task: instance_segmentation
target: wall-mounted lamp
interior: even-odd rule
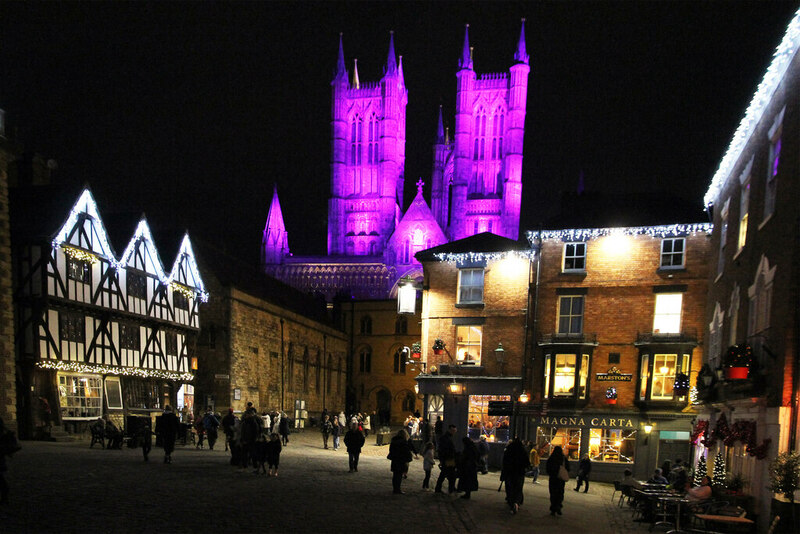
[[[524,404],[525,403],[529,402],[530,398],[530,396],[528,392],[527,391],[523,391],[519,396],[518,398],[519,402]]]
[[[498,347],[494,351],[495,357],[498,364],[500,368],[500,375],[502,376],[503,374],[505,358],[505,351],[502,346],[502,343],[498,343]]]
[[[415,394],[419,394],[419,384],[415,384],[414,387]]]
[[[457,383],[454,378],[452,383],[449,384],[449,391],[454,395],[459,395],[463,393],[463,384],[459,383]]]
[[[198,358],[196,357],[192,357],[191,360],[191,369],[194,370],[198,370]]]
[[[407,276],[398,281],[397,304],[397,313],[403,315],[414,315],[416,307],[416,294],[418,288],[415,280],[409,276]]]
[[[648,422],[644,424],[644,428],[645,436],[644,445],[647,445],[649,441],[649,437],[652,431],[653,427],[653,426],[648,420]]]

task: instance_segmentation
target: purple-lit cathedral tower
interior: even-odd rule
[[[342,38],[340,34],[337,65],[332,84],[331,151],[331,190],[328,206],[328,256],[290,256],[288,242],[276,190],[273,197],[262,242],[262,258],[265,271],[293,286],[331,298],[341,292],[360,298],[385,298],[393,294],[398,280],[404,275],[421,276],[422,268],[413,255],[421,250],[486,231],[514,239],[518,239],[521,198],[521,175],[529,67],[524,20],[510,73],[475,75],[467,26],[457,79],[455,133],[452,143],[444,128],[441,107],[434,151],[431,206],[424,200],[421,180],[417,182],[417,195],[404,214],[403,209],[407,91],[404,80],[402,58],[395,55],[393,33],[390,37],[388,54],[382,78],[376,82],[360,82],[356,59],[351,79],[346,67]]]
[[[529,57],[526,50],[524,18],[513,64],[509,73],[477,75],[473,68],[473,60],[467,25],[457,79],[457,90],[454,141],[450,143],[442,128],[441,115],[434,152],[432,192],[432,210],[439,224],[446,229],[451,241],[484,232],[489,232],[513,239],[518,239],[522,187],[521,180],[529,66]]]

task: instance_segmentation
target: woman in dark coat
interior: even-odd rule
[[[362,432],[358,430],[358,424],[352,424],[349,431],[345,434],[344,441],[348,453],[349,461],[349,472],[358,472],[358,463],[360,454],[365,442],[365,438]]]
[[[478,491],[478,470],[479,454],[475,443],[468,437],[462,438],[463,448],[458,466],[459,480],[457,490],[465,493],[460,497],[466,499],[470,499],[471,491]]]
[[[391,470],[393,474],[392,481],[393,489],[393,493],[398,494],[404,493],[401,489],[401,483],[405,472],[407,472],[409,462],[412,461],[412,452],[408,442],[408,433],[404,430],[400,430],[391,440],[387,459],[391,460]]]
[[[512,514],[516,514],[520,506],[523,502],[523,489],[526,471],[530,465],[529,456],[519,438],[515,437],[508,445],[504,452],[501,476],[501,480],[504,481],[506,490],[506,500],[510,508]]]
[[[556,446],[547,461],[546,466],[546,470],[549,477],[550,509],[551,516],[562,515],[562,508],[564,496],[565,481],[559,477],[559,471],[562,464],[569,472],[569,464],[560,446]]]

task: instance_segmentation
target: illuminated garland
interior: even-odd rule
[[[110,244],[96,203],[89,189],[85,189],[73,207],[66,221],[54,238],[52,242],[53,249],[61,247],[71,257],[93,263],[97,261],[97,256],[88,252],[71,247],[65,244],[70,233],[83,215],[94,221],[97,227],[97,234],[102,256],[108,259],[110,266],[116,270],[125,269],[138,244],[142,241],[147,241],[152,247],[155,252],[155,270],[160,282],[166,286],[170,286],[180,270],[181,261],[185,260],[194,286],[194,291],[186,294],[187,298],[196,297],[203,302],[207,302],[208,296],[198,270],[188,233],[184,235],[177,257],[169,275],[165,272],[153,240],[149,226],[144,218],[140,221],[120,260],[116,259]],[[80,253],[86,256],[79,257]]]
[[[731,427],[728,423],[726,416],[721,414],[713,431],[709,432],[709,420],[699,420],[692,434],[692,442],[696,443],[699,438],[704,435],[701,443],[708,448],[714,446],[719,439],[725,446],[732,446],[737,440],[745,444],[745,451],[751,456],[761,459],[765,458],[771,439],[766,437],[761,444],[757,444],[757,426],[755,421],[736,421]]]
[[[692,386],[689,392],[689,398],[690,402],[692,405],[696,405],[700,404],[700,402],[698,396],[698,391],[697,387]]]
[[[800,10],[798,10],[790,23],[782,40],[775,51],[773,59],[757,89],[737,129],[704,197],[704,202],[706,206],[712,205],[722,188],[768,106],[772,97],[782,80],[788,67],[800,46]]]
[[[709,235],[713,232],[713,223],[695,223],[693,224],[679,224],[652,226],[604,228],[570,229],[534,231],[527,232],[528,241],[533,244],[539,240],[564,241],[570,241],[583,242],[611,235],[624,235],[628,236],[647,235],[654,238],[677,237],[702,233]]]
[[[66,255],[74,260],[86,262],[91,264],[95,264],[99,261],[96,255],[90,252],[72,247],[62,245],[62,249],[65,251]]]
[[[36,363],[39,368],[82,373],[93,373],[150,378],[158,378],[183,382],[191,382],[194,378],[193,374],[186,372],[175,372],[153,369],[148,369],[124,367],[116,367],[100,365],[91,365],[78,362],[68,362],[60,361],[41,361]]]
[[[172,290],[177,292],[181,294],[188,299],[195,296],[195,292],[190,288],[182,284],[176,282],[172,282],[171,287]]]
[[[533,250],[525,250],[521,251],[511,251],[487,253],[481,252],[453,253],[436,253],[432,255],[438,260],[453,263],[474,262],[493,261],[502,260],[511,257],[529,260],[536,254]]]

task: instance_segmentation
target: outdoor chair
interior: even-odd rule
[[[103,449],[105,446],[104,429],[95,424],[90,427],[91,431],[91,439],[90,448],[92,448],[95,443],[99,443]]]
[[[614,502],[616,492],[621,492],[622,487],[621,489],[620,481],[615,480],[614,483],[614,490],[612,494],[611,501]]]

